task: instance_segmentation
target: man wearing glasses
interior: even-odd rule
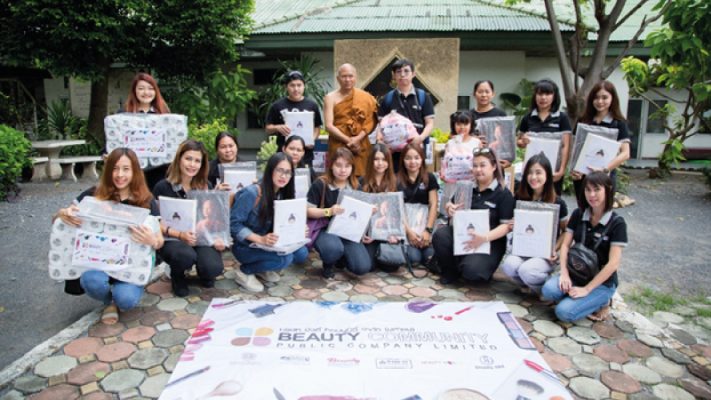
[[[284,83],[287,95],[272,104],[267,112],[266,121],[266,131],[268,135],[277,135],[277,146],[281,152],[286,138],[291,134],[291,130],[285,122],[284,115],[289,112],[313,112],[313,137],[315,141],[318,138],[322,124],[321,116],[318,104],[312,99],[305,98],[304,94],[305,88],[305,79],[303,75],[300,71],[289,71],[284,78]],[[311,166],[313,162],[313,145],[307,146],[304,157],[304,164]]]
[[[378,118],[381,119],[393,110],[410,120],[416,129],[419,135],[412,140],[413,144],[424,145],[429,144],[429,137],[434,126],[434,106],[430,96],[423,89],[415,88],[412,81],[416,77],[414,64],[406,59],[400,59],[394,63],[391,68],[393,80],[396,80],[397,87],[384,96],[378,108]],[[393,163],[396,171],[399,164],[400,152],[393,152]],[[378,128],[378,141],[382,141],[382,133]]]

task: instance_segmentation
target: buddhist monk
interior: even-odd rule
[[[329,159],[339,147],[348,147],[354,155],[354,174],[359,177],[364,175],[368,156],[370,152],[370,144],[368,136],[374,129],[377,123],[377,103],[374,97],[367,92],[356,87],[356,70],[354,66],[346,63],[340,66],[337,71],[337,80],[340,88],[329,93],[324,97],[324,113],[326,129],[329,135],[328,149]]]

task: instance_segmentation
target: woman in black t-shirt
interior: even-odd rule
[[[353,175],[354,169],[353,164],[354,158],[352,152],[344,147],[336,150],[334,157],[325,175],[316,180],[311,186],[307,195],[308,206],[307,215],[310,220],[322,219],[321,229],[314,241],[314,248],[319,253],[323,266],[322,275],[326,278],[334,278],[334,267],[338,261],[343,261],[347,269],[355,275],[362,275],[368,273],[372,267],[371,259],[363,243],[344,239],[326,232],[326,226],[329,219],[334,215],[342,214],[345,210],[336,203],[341,189],[358,189],[357,178]]]
[[[506,113],[494,105],[491,100],[495,97],[494,85],[492,81],[488,80],[481,80],[474,83],[473,95],[476,102],[475,107],[470,110],[470,112],[475,123],[479,118],[500,117],[505,117]]]
[[[311,166],[307,164],[304,157],[306,153],[306,147],[304,139],[299,136],[294,135],[287,137],[281,150],[281,151],[289,155],[292,159],[294,169],[301,168],[308,168],[309,170],[310,181],[315,182],[316,178],[316,174]]]
[[[549,160],[542,152],[531,157],[526,164],[523,171],[521,182],[515,196],[516,201],[535,201],[559,205],[558,221],[559,233],[556,249],[560,247],[568,216],[567,206],[564,200],[556,195],[553,187],[552,174],[552,168]],[[548,258],[534,257],[523,257],[511,254],[504,259],[500,269],[519,284],[533,290],[536,294],[540,294],[541,288],[554,266],[557,257],[554,251]]]
[[[208,288],[213,287],[217,276],[221,274],[224,268],[221,253],[226,247],[222,241],[218,241],[212,246],[196,246],[197,236],[194,231],[179,231],[162,224],[163,232],[168,239],[160,253],[163,260],[170,265],[170,271],[172,288],[177,297],[185,297],[189,293],[185,274],[195,265],[202,285]],[[202,143],[188,138],[178,149],[175,157],[168,170],[168,176],[156,184],[152,192],[157,199],[161,196],[186,199],[189,190],[207,190],[213,188],[207,179],[208,173],[207,153]]]
[[[548,79],[542,79],[535,84],[529,113],[522,118],[519,127],[519,136],[517,140],[517,145],[522,148],[526,147],[530,141],[528,132],[561,132],[560,152],[561,156],[560,165],[557,169],[553,166],[554,170],[553,178],[556,194],[561,195],[563,182],[569,157],[569,151],[571,143],[572,128],[568,116],[559,109],[561,102],[558,86],[552,81]]]
[[[558,302],[554,312],[561,321],[576,321],[586,316],[594,320],[604,320],[609,312],[609,304],[618,284],[617,270],[619,269],[623,249],[627,244],[626,223],[623,218],[612,211],[613,205],[612,183],[610,177],[603,172],[598,171],[587,175],[584,180],[584,198],[578,201],[579,208],[574,211],[570,218],[560,251],[560,274],[552,277],[543,285],[542,293],[544,298]],[[591,281],[581,286],[577,286],[572,282],[567,265],[569,250],[573,242],[581,243],[583,235],[585,231],[584,247],[592,249],[597,241],[601,242],[596,250],[600,270]]]
[[[155,200],[148,189],[136,155],[132,150],[125,148],[117,148],[107,156],[101,178],[97,186],[91,188],[81,193],[72,205],[66,208],[60,209],[54,218],[59,218],[66,224],[78,227],[83,222],[77,215],[79,202],[86,196],[93,196],[99,200],[109,200],[133,206],[150,209],[152,215],[159,216],[158,209]],[[92,298],[102,301],[107,306],[102,314],[101,321],[108,325],[118,323],[118,309],[125,311],[135,307],[139,303],[143,293],[143,286],[137,285],[111,278],[105,271],[91,270],[83,273],[79,279],[65,281],[65,289],[67,293],[79,295],[85,292]],[[163,246],[164,240],[160,231],[154,233],[149,227],[143,225],[130,227],[131,237],[134,242],[150,246],[158,250]]]
[[[212,186],[219,190],[230,190],[229,184],[222,182],[218,185],[217,181],[220,177],[220,172],[219,165],[222,164],[234,163],[238,161],[239,157],[238,158],[239,147],[237,139],[234,135],[227,131],[223,131],[216,136],[215,141],[216,159],[209,161],[209,167],[208,180]]]
[[[503,117],[507,116],[506,112],[496,107],[491,101],[495,96],[494,85],[492,81],[488,80],[481,80],[474,83],[473,95],[476,102],[475,107],[470,110],[472,118],[473,131],[476,131],[478,137],[482,144],[482,147],[486,147],[488,144],[486,139],[486,135],[480,133],[477,125],[477,121],[482,118]],[[498,160],[502,168],[507,168],[512,164],[507,160]]]
[[[428,172],[424,160],[424,155],[420,147],[410,144],[402,150],[401,163],[398,174],[397,187],[404,195],[404,203],[420,204],[428,206],[428,211],[424,230],[420,233],[413,230],[416,221],[406,221],[405,228],[408,241],[407,251],[410,262],[427,265],[434,254],[431,242],[431,237],[437,215],[438,205],[438,195],[439,185],[434,174]]]
[[[612,181],[614,194],[616,187],[616,169],[630,158],[630,134],[623,115],[620,109],[619,100],[615,86],[608,81],[602,81],[594,85],[587,98],[585,112],[580,122],[593,125],[601,126],[617,130],[617,141],[621,143],[620,149],[616,157],[605,167],[603,171],[610,174]],[[572,170],[571,175],[572,179],[573,177],[576,196],[581,199],[584,195],[582,181],[585,175]]]
[[[506,248],[506,235],[509,231],[509,222],[513,217],[514,199],[512,194],[501,184],[502,178],[495,153],[488,148],[480,148],[473,151],[474,161],[473,171],[475,178],[471,204],[464,207],[464,209],[479,209],[488,210],[490,231],[485,234],[472,233],[466,247],[476,249],[486,242],[490,242],[490,254],[471,254],[460,256],[454,256],[454,235],[452,226],[441,227],[435,233],[433,239],[433,245],[438,264],[441,270],[441,283],[446,284],[455,282],[460,276],[470,282],[485,282],[489,281],[503,258]],[[444,208],[450,218],[461,206],[450,201]]]

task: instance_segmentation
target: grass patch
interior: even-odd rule
[[[698,304],[711,305],[711,300],[702,295],[697,295],[691,298],[684,298],[677,294],[664,293],[647,288],[643,289],[635,289],[629,294],[624,297],[632,303],[633,303],[638,310],[646,315],[650,315],[657,311],[670,311],[677,306],[685,306],[694,303]],[[711,308],[695,308],[696,317],[707,317],[711,318]]]
[[[711,318],[711,309],[696,309],[697,315],[697,316]]]
[[[688,304],[688,301],[680,297],[673,294],[658,292],[648,288],[633,291],[631,295],[627,296],[627,298],[645,310],[650,312],[661,311],[668,311],[678,305],[684,305]]]

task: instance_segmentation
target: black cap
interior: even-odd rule
[[[305,79],[303,75],[300,71],[296,70],[292,71],[290,71],[284,76],[283,81],[284,84],[287,84],[295,80],[300,80],[305,83]]]

